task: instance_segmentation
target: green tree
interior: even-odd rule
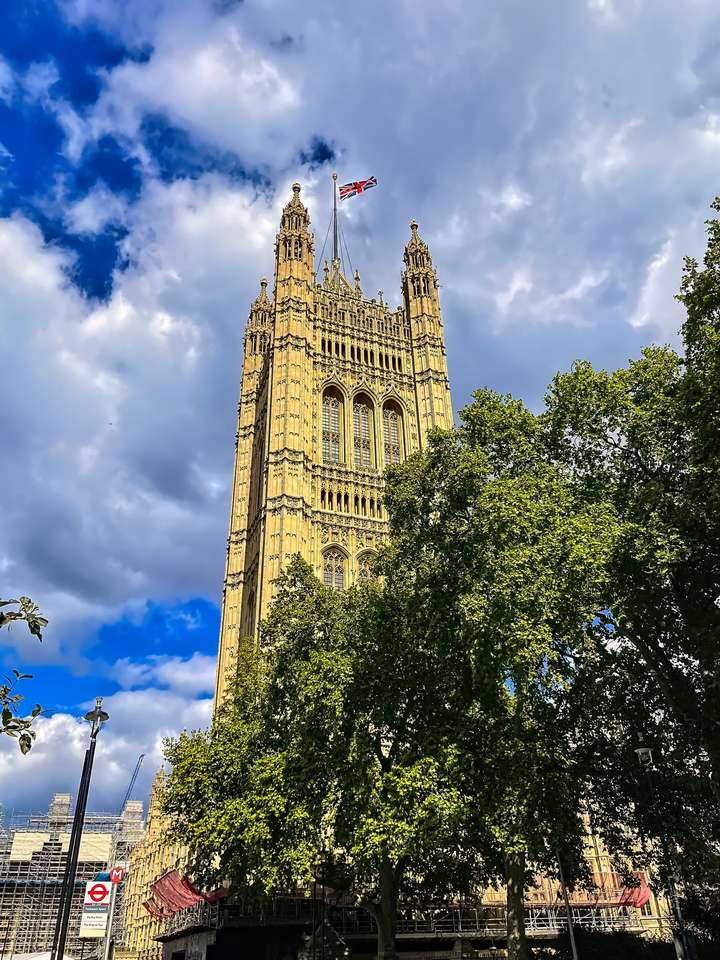
[[[32,721],[42,711],[40,705],[36,704],[29,717],[19,716],[19,706],[25,698],[16,692],[17,682],[33,678],[13,668],[11,676],[6,676],[4,683],[0,683],[0,732],[4,734],[18,739],[19,748],[23,754],[27,753],[31,748],[35,733],[32,727]],[[42,640],[42,630],[48,622],[40,613],[38,606],[28,597],[21,597],[16,600],[0,600],[0,608],[12,608],[0,611],[0,628],[9,627],[16,621],[25,622],[31,634]]]
[[[615,851],[637,845],[638,836],[674,838],[672,857],[694,883],[716,885],[720,876],[720,586],[720,222],[708,220],[708,243],[703,265],[686,258],[679,299],[686,309],[682,355],[667,347],[650,347],[626,367],[609,374],[584,362],[555,378],[548,392],[544,424],[550,456],[567,471],[585,503],[605,504],[616,512],[618,531],[608,563],[608,609],[594,622],[595,656],[586,660],[580,687],[594,708],[582,737],[596,768],[592,798],[593,817]],[[643,784],[632,750],[642,742],[653,749],[657,763],[655,799]],[[653,843],[647,843],[647,856],[653,858]]]
[[[556,870],[558,848],[572,875],[580,875],[582,827],[580,815],[583,782],[576,765],[575,720],[570,697],[580,655],[587,643],[587,627],[605,604],[604,566],[615,532],[615,512],[603,502],[590,503],[579,498],[572,482],[546,455],[543,423],[519,402],[483,389],[460,415],[462,425],[453,432],[432,435],[427,449],[390,473],[385,497],[394,539],[387,568],[389,595],[398,581],[409,584],[413,597],[405,606],[413,619],[408,629],[414,635],[439,644],[446,662],[463,665],[438,677],[442,696],[450,696],[457,717],[456,738],[468,811],[467,827],[486,862],[507,883],[508,955],[515,960],[528,957],[523,915],[523,893],[532,869]]]
[[[696,740],[710,763],[716,784],[720,787],[720,646],[717,639],[720,632],[720,221],[708,221],[708,245],[703,269],[692,259],[687,258],[679,297],[688,314],[682,329],[684,357],[667,347],[646,348],[640,359],[615,372],[596,371],[586,362],[576,364],[570,373],[557,375],[547,396],[547,424],[553,455],[566,465],[588,501],[611,503],[623,526],[612,557],[613,601],[610,616],[615,633],[628,643],[653,677],[676,720],[693,727]]]
[[[195,733],[168,744],[167,756],[172,765],[165,802],[175,836],[192,847],[198,878],[207,883],[229,878],[235,890],[250,890],[265,894],[309,887],[323,851],[330,885],[341,890],[374,915],[378,928],[378,957],[394,959],[397,900],[424,899],[468,887],[480,872],[475,853],[458,842],[466,804],[458,789],[457,750],[446,735],[448,707],[439,696],[436,648],[419,646],[379,581],[342,594],[327,590],[316,580],[307,564],[298,559],[290,565],[262,629],[261,653],[246,644],[239,665],[240,687],[234,700],[222,710],[209,733]]]

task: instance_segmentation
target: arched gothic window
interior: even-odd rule
[[[353,404],[354,463],[356,467],[370,467],[373,462],[373,409],[364,397],[357,397]]]
[[[253,628],[255,616],[255,592],[254,588],[250,590],[246,614],[246,621],[244,631],[246,634],[250,634]]]
[[[343,439],[343,400],[337,391],[330,389],[324,393],[322,400],[322,441],[323,463],[343,463],[342,451]]]
[[[387,405],[383,409],[384,456],[386,465],[396,464],[400,462],[402,458],[402,416],[400,411],[395,406]]]
[[[344,555],[338,549],[329,549],[323,555],[323,582],[326,587],[336,590],[343,590],[345,586],[345,569],[346,563]]]
[[[302,255],[302,239],[295,239],[294,248],[294,254],[296,259],[301,259]]]

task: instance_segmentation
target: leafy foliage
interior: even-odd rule
[[[263,626],[259,651],[249,642],[242,647],[238,664],[238,691],[233,701],[224,705],[209,733],[195,733],[168,744],[167,756],[173,766],[165,801],[175,836],[192,847],[198,879],[209,884],[228,878],[236,889],[266,894],[310,885],[322,857],[331,885],[371,911],[377,920],[385,953],[392,955],[393,922],[398,896],[423,899],[466,887],[479,874],[474,851],[466,851],[458,841],[459,823],[465,808],[457,787],[457,752],[435,720],[448,712],[437,696],[437,663],[434,649],[420,650],[378,581],[341,595],[325,588],[316,580],[307,564],[296,558],[281,581],[276,599]]]
[[[11,677],[7,676],[4,683],[0,684],[0,733],[19,739],[18,744],[22,753],[26,754],[31,748],[35,733],[32,728],[32,720],[38,716],[42,708],[37,703],[28,717],[20,716],[18,711],[19,705],[25,698],[16,691],[17,682],[33,678],[31,674],[23,674],[13,668]],[[15,620],[25,622],[30,632],[42,642],[42,630],[47,624],[47,619],[41,616],[38,606],[29,598],[24,596],[16,600],[0,600],[0,607],[14,607],[18,609],[0,610],[0,629],[4,626],[9,628]]]
[[[388,593],[394,595],[408,583],[413,634],[441,647],[448,668],[439,679],[456,719],[455,736],[463,773],[463,790],[474,812],[467,826],[491,873],[507,882],[511,956],[525,957],[522,899],[530,868],[556,872],[558,849],[573,878],[583,874],[581,804],[583,779],[577,765],[576,722],[571,694],[579,658],[588,644],[587,626],[605,605],[604,566],[615,534],[615,512],[603,502],[582,502],[569,479],[545,455],[543,423],[519,402],[483,389],[461,414],[462,427],[450,433],[433,435],[426,451],[390,473],[386,495],[394,541],[387,564]]]
[[[608,609],[594,622],[595,656],[587,659],[579,686],[592,709],[585,714],[583,737],[589,759],[595,759],[593,819],[615,850],[631,850],[641,859],[636,838],[673,838],[672,856],[686,878],[717,883],[720,879],[720,408],[720,222],[708,223],[708,247],[703,266],[687,258],[680,297],[688,313],[683,329],[684,357],[667,347],[648,348],[638,360],[613,373],[594,370],[589,363],[577,363],[569,373],[558,375],[549,389],[545,419],[549,452],[566,470],[586,503],[605,503],[616,512],[618,530],[608,564]],[[639,776],[632,751],[641,744],[652,748],[656,762],[654,798]],[[659,860],[669,869],[655,844],[644,844],[648,861]]]

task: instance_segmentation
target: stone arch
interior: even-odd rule
[[[346,393],[336,384],[331,382],[322,387],[320,400],[321,446],[323,462],[327,464],[340,464],[346,462],[346,446],[347,418],[346,414],[347,402]]]
[[[373,578],[374,575],[371,569],[371,562],[377,555],[377,551],[365,549],[358,554],[356,559],[357,577],[357,581],[362,582]]]
[[[356,390],[352,397],[353,453],[353,465],[357,468],[367,469],[376,466],[377,458],[376,435],[377,435],[376,422],[377,403],[367,390]]]
[[[393,395],[384,400],[382,410],[383,459],[386,466],[400,463],[405,459],[407,450],[405,434],[405,420],[404,407]]]
[[[333,543],[328,545],[321,553],[322,580],[323,584],[330,589],[341,590],[345,589],[348,584],[349,556],[346,550],[338,544]]]

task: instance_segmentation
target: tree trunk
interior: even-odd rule
[[[505,855],[506,871],[507,907],[506,911],[508,960],[528,960],[528,950],[525,932],[524,912],[525,855],[522,851]]]
[[[378,929],[378,939],[377,956],[378,960],[397,960],[397,955],[395,947],[395,936],[397,905],[397,880],[395,871],[390,862],[385,862],[380,869],[379,898],[377,904],[373,904],[373,913]]]

